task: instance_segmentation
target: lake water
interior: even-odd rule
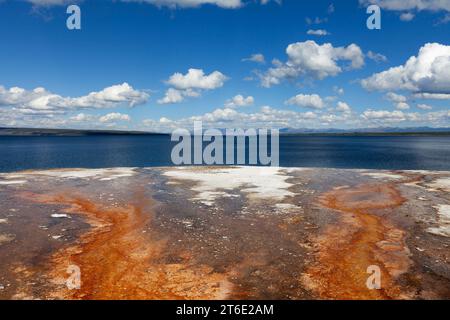
[[[337,136],[281,136],[280,141],[280,166],[289,167],[319,167],[342,168],[379,169],[450,170],[450,136],[385,136],[381,137],[353,136],[349,137]],[[173,165],[170,156],[174,143],[170,141],[170,136],[93,136],[71,137],[0,137],[0,172],[8,172],[29,169],[68,168],[138,167],[167,166]]]

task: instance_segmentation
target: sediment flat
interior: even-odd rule
[[[150,168],[63,169],[6,173],[0,175],[0,299],[293,299],[450,299],[450,172],[436,171],[396,171],[299,168],[237,167],[165,167]],[[380,288],[374,288],[367,285],[374,269],[379,270]],[[74,270],[80,270],[80,286],[76,288],[69,286]]]

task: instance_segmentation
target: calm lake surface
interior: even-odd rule
[[[450,170],[450,136],[385,136],[381,137],[353,136],[349,137],[335,136],[322,136],[318,137],[304,136],[281,136],[280,141],[280,165],[286,167],[317,167],[373,169]],[[93,136],[71,137],[0,137],[0,172],[7,172],[30,169],[68,168],[141,167],[164,166],[173,166],[170,155],[175,143],[170,141],[170,136]]]

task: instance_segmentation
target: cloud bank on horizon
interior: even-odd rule
[[[122,0],[115,3],[130,11],[123,14],[130,23],[114,22],[121,25],[116,34],[97,42],[104,21],[87,22],[77,35],[67,34],[68,44],[57,38],[60,30],[54,30],[53,21],[43,21],[32,14],[24,15],[23,19],[32,26],[8,32],[31,32],[29,40],[50,38],[28,53],[22,49],[29,44],[19,37],[9,38],[10,49],[19,53],[7,59],[0,53],[0,105],[0,126],[95,128],[108,128],[161,131],[167,132],[180,127],[192,127],[193,121],[203,121],[205,127],[232,128],[239,127],[304,128],[353,128],[387,126],[417,126],[450,127],[450,45],[448,41],[450,1],[434,0],[362,0],[344,1],[319,1],[314,5],[303,5],[293,1],[193,0]],[[385,11],[382,30],[371,33],[364,26],[352,27],[348,21],[356,14],[367,17],[364,6],[376,4]],[[64,0],[24,0],[32,5],[54,11],[58,21],[58,8],[73,2]],[[74,63],[79,67],[79,79],[84,77],[85,81],[73,81],[71,75],[61,83],[62,65]],[[76,62],[57,46],[83,48],[86,59]],[[148,13],[157,23],[145,16],[134,26],[139,3],[148,4]],[[39,66],[21,67],[33,54],[33,50],[44,55]],[[12,22],[0,15],[0,36],[8,31],[3,25]],[[153,59],[137,60],[136,47]],[[175,16],[168,17],[161,8],[178,9]],[[103,15],[90,7],[91,20]],[[7,10],[16,10],[16,4],[0,3]],[[214,10],[214,17],[204,16],[202,9]],[[404,30],[412,29],[412,33],[392,32],[395,27]],[[414,29],[426,35],[419,39]],[[112,47],[106,39],[120,44]],[[77,74],[77,68],[72,68],[70,74]],[[416,19],[423,12],[426,18]],[[296,25],[291,21],[306,21]],[[34,26],[42,25],[45,32]],[[82,7],[88,0],[78,2]],[[151,26],[155,29],[147,36]],[[122,18],[117,15],[110,19]]]

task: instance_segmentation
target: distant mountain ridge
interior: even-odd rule
[[[327,129],[296,129],[284,128],[280,130],[280,134],[355,134],[386,133],[384,134],[393,133],[450,133],[450,127],[446,128],[417,127],[400,128],[398,127],[379,127],[375,128],[369,128],[347,129],[337,129],[333,128]]]

